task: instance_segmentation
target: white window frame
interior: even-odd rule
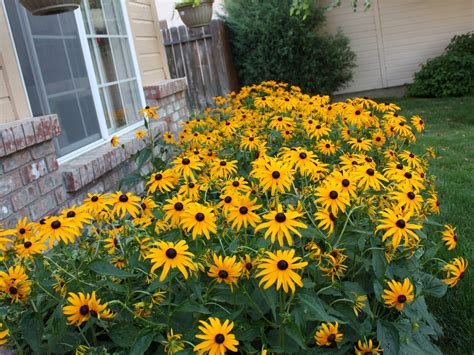
[[[91,90],[95,107],[97,114],[101,137],[102,138],[63,156],[58,158],[58,163],[63,164],[77,157],[102,145],[109,143],[113,135],[121,136],[143,126],[142,120],[119,129],[112,134],[107,127],[104,108],[100,96],[99,87],[93,65],[92,56],[89,46],[83,18],[80,9],[76,9],[74,14],[85,62],[88,78],[91,86]],[[136,73],[134,79],[129,79],[118,81],[120,83],[136,80],[139,90],[139,100],[143,108],[146,104],[140,69],[138,63],[135,47],[134,38],[131,28],[130,19],[125,0],[113,0],[119,1],[124,18],[126,35],[130,48],[132,60],[132,67]],[[6,19],[10,37],[13,43],[13,35],[4,2],[5,1],[1,0]],[[17,53],[15,48],[15,57],[21,74],[21,68]],[[27,91],[23,80],[23,86],[28,103],[30,105]]]

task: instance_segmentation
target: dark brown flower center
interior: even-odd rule
[[[398,303],[402,303],[402,304],[406,302],[407,298],[405,295],[399,295],[397,298]]]
[[[330,198],[334,200],[338,198],[338,193],[335,191],[330,191],[329,196]]]
[[[225,339],[225,336],[222,334],[220,333],[215,336],[215,341],[217,344],[221,344],[224,343]]]
[[[283,271],[287,269],[289,265],[288,266],[288,262],[284,260],[279,260],[281,261],[278,261],[277,265],[278,269]]]
[[[406,222],[402,219],[400,219],[396,221],[396,226],[401,229],[404,229],[406,225]]]
[[[74,218],[76,215],[75,211],[69,211],[66,216],[69,218]]]
[[[16,287],[12,286],[9,288],[9,293],[12,295],[16,295],[18,293],[18,289]]]
[[[53,229],[57,229],[61,227],[61,225],[60,221],[55,220],[55,222],[54,220],[51,224],[51,228]]]
[[[244,206],[240,207],[239,210],[240,214],[244,215],[248,213],[248,208]]]
[[[409,199],[413,200],[416,196],[414,192],[410,191],[407,195]]]
[[[333,216],[335,215],[331,212],[330,211],[329,216],[332,222],[335,222],[337,220],[336,216]]]
[[[245,268],[249,271],[252,270],[253,266],[252,263],[249,262],[245,264]]]
[[[407,179],[411,179],[412,178],[412,174],[410,172],[406,172],[404,175]]]
[[[183,204],[180,202],[178,202],[174,204],[174,209],[177,211],[182,211],[184,208]]]
[[[186,158],[182,159],[182,164],[185,165],[189,165],[190,163],[190,159]]]
[[[97,202],[99,198],[98,196],[92,196],[91,199],[92,202]]]
[[[344,179],[342,180],[342,184],[344,187],[348,187],[350,185],[350,181],[348,179]]]
[[[222,279],[224,279],[228,278],[229,275],[227,271],[223,270],[220,270],[218,273],[218,277]]]
[[[367,175],[372,176],[374,176],[375,172],[373,169],[370,168],[366,170]]]
[[[119,197],[119,201],[123,203],[129,202],[128,201],[128,196],[127,196],[123,194]]]
[[[281,172],[275,171],[273,173],[272,171],[272,176],[275,180],[276,179],[280,178],[281,174],[279,173]]]
[[[226,166],[227,164],[227,162],[225,161],[221,161],[220,164],[220,166]]]
[[[224,200],[226,204],[227,203],[229,203],[233,200],[232,199],[230,196],[226,196]]]
[[[88,314],[89,313],[89,309],[88,305],[84,305],[82,306],[81,306],[79,310],[80,314],[84,316]]]
[[[172,259],[173,259],[177,256],[177,252],[174,248],[171,248],[167,249],[165,253],[167,257],[167,258]]]
[[[24,248],[28,249],[29,248],[33,245],[32,244],[30,241],[28,241],[24,243]]]
[[[159,173],[155,175],[155,180],[159,181],[160,180],[163,178],[163,175]]]
[[[307,158],[307,154],[305,152],[301,152],[299,155],[300,159],[306,159]]]
[[[277,222],[282,223],[286,221],[286,217],[285,214],[281,212],[276,214],[275,219]]]
[[[336,335],[334,334],[330,334],[328,337],[328,342],[333,343],[334,343],[336,339]]]
[[[199,222],[201,222],[205,219],[205,215],[202,213],[200,212],[195,215],[195,219]]]

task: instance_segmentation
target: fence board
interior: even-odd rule
[[[224,96],[230,92],[238,89],[237,79],[227,36],[223,22],[219,20],[213,20],[210,25],[197,28],[189,29],[184,26],[162,29],[164,44],[166,50],[171,77],[176,78],[185,76],[188,82],[187,95],[189,103],[192,109],[202,109],[213,104],[212,96]]]

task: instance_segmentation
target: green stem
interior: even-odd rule
[[[339,236],[334,245],[334,248],[337,248],[344,233],[346,229],[348,223],[353,212],[357,209],[363,207],[361,206],[357,206],[353,208],[349,211],[349,212],[347,216],[346,220]]]

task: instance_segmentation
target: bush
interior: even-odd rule
[[[453,38],[443,54],[433,59],[428,60],[415,75],[414,82],[409,87],[406,95],[418,97],[438,97],[461,96],[469,94],[474,88],[474,33],[467,33],[469,34],[460,35]]]
[[[299,86],[306,92],[313,94],[318,93],[331,93],[349,82],[352,77],[351,69],[354,65],[355,54],[350,50],[348,39],[341,33],[332,35],[321,32],[325,17],[323,9],[314,7],[303,21],[300,16],[290,16],[291,0],[233,0],[224,2],[226,14],[223,18],[229,30],[234,59],[240,80],[245,85],[258,83],[264,80],[274,80],[288,83]]]
[[[427,308],[427,297],[441,297],[461,280],[467,264],[461,256],[448,263],[436,257],[439,248],[455,249],[459,239],[454,228],[434,223],[429,216],[440,211],[433,178],[426,169],[432,148],[419,157],[408,150],[424,127],[424,121],[416,115],[409,120],[397,113],[397,105],[358,98],[330,104],[327,96],[308,97],[297,88],[270,82],[248,87],[230,98],[217,98],[217,107],[186,122],[178,141],[168,132],[162,137],[178,155],[170,163],[150,155],[151,162],[163,167],[147,176],[147,192],[140,196],[130,193],[90,194],[81,206],[74,206],[35,223],[23,217],[13,229],[0,231],[0,344],[7,343],[19,353],[161,354],[214,348],[250,353],[272,352],[283,353],[348,353],[352,351],[397,354],[440,354],[433,342],[443,332]],[[149,131],[141,138],[161,144]],[[154,107],[143,111],[156,118]]]

